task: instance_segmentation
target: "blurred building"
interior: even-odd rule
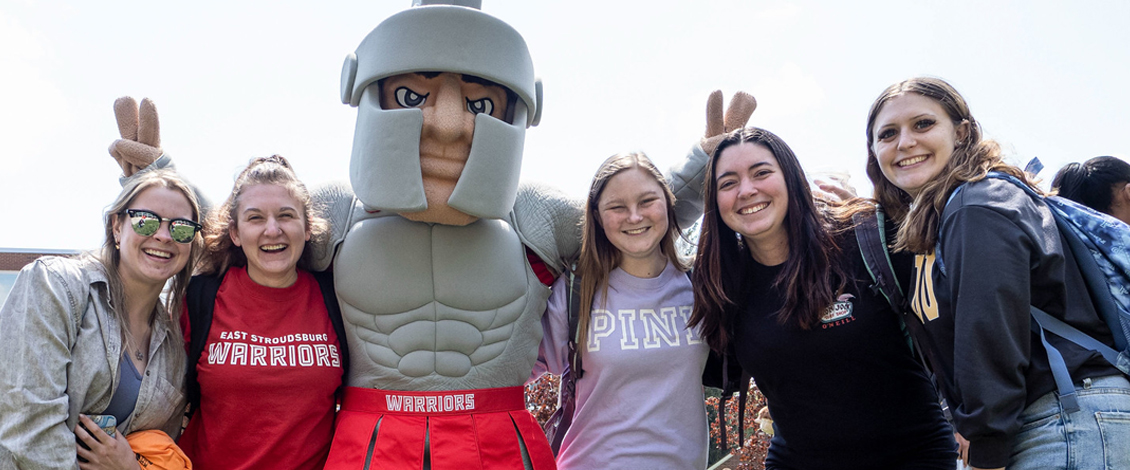
[[[29,264],[37,258],[50,255],[59,256],[70,256],[78,254],[79,250],[56,250],[34,249],[10,248],[0,248],[0,304],[6,299],[18,273],[25,265]]]

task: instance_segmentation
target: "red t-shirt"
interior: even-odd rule
[[[272,288],[259,285],[250,279],[245,268],[234,267],[228,270],[217,293],[213,319],[205,348],[197,365],[201,396],[200,407],[194,414],[178,443],[198,470],[273,469],[322,469],[329,451],[335,415],[335,393],[342,381],[342,363],[338,341],[316,280],[307,272],[298,270],[298,280],[288,288]]]

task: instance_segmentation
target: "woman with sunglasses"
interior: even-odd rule
[[[679,233],[673,209],[674,197],[661,173],[643,153],[626,153],[608,158],[593,178],[582,222],[582,246],[577,272],[579,277],[577,353],[582,360],[583,376],[576,381],[574,419],[562,440],[557,459],[558,468],[705,468],[707,460],[707,426],[701,377],[709,351],[696,330],[685,326],[694,300],[686,265],[679,257],[673,242]],[[543,322],[544,335],[535,377],[546,369],[555,374],[569,373],[569,276],[561,276],[553,287]]]
[[[334,294],[323,295],[322,286],[332,286],[332,280],[306,271],[310,240],[325,235],[328,225],[312,208],[310,195],[285,158],[276,156],[253,159],[237,178],[230,196],[211,216],[201,274],[191,281],[186,342],[201,345],[199,358],[190,365],[188,384],[191,417],[179,444],[198,469],[278,468],[297,469],[322,469],[330,447],[337,395],[343,383],[346,357],[343,332]],[[209,306],[204,293],[210,284],[214,300]],[[202,311],[207,307],[212,311],[210,323]]]
[[[706,168],[705,210],[694,273],[695,307],[690,324],[700,326],[706,343],[720,354],[729,354],[753,378],[768,401],[775,429],[765,464],[767,469],[953,469],[957,458],[956,445],[927,374],[913,357],[895,313],[883,296],[869,288],[872,283],[855,237],[852,215],[875,209],[859,198],[845,202],[815,201],[795,153],[777,136],[762,129],[748,128],[732,132],[719,144]],[[909,276],[909,258],[893,259],[896,272]]]
[[[0,468],[69,469],[138,468],[138,461],[124,435],[141,430],[159,430],[175,438],[179,432],[185,404],[184,393],[185,354],[177,319],[195,257],[200,250],[200,211],[193,191],[173,173],[163,170],[147,171],[128,181],[105,215],[105,241],[100,251],[73,258],[43,257],[22,269],[0,313],[0,404]],[[34,213],[41,227],[65,226],[58,214]],[[106,424],[110,415],[117,424],[113,437],[100,426]],[[168,280],[173,280],[165,303],[159,298]],[[99,415],[99,425],[90,417]]]

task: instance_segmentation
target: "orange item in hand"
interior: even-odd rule
[[[132,433],[127,436],[127,440],[135,453],[142,470],[192,470],[191,461],[165,432],[158,430],[146,430]]]

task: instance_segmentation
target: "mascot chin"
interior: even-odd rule
[[[332,241],[315,249],[317,270],[332,269],[352,362],[326,469],[555,469],[554,458],[539,425],[525,408],[524,385],[534,366],[542,333],[540,321],[553,280],[579,253],[582,203],[548,188],[518,184],[526,128],[537,125],[542,111],[542,87],[522,36],[506,23],[480,11],[478,1],[456,0],[440,4],[421,0],[378,25],[344,61],[340,99],[358,110],[349,174],[350,187],[324,187],[314,195],[332,228]],[[676,211],[680,224],[686,228],[701,214],[701,186],[708,152],[726,131],[742,127],[756,106],[752,96],[738,92],[723,120],[720,91],[708,103],[708,134],[669,175],[678,202]],[[126,138],[110,148],[128,176],[137,168],[172,164],[156,147]]]

